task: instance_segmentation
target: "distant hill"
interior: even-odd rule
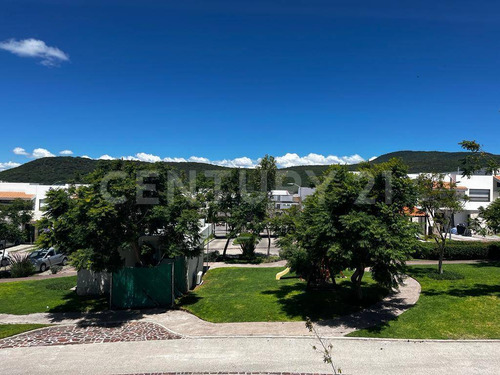
[[[109,163],[110,161],[95,160],[77,157],[52,157],[34,160],[15,168],[0,172],[0,181],[11,182],[27,182],[45,184],[55,184],[73,182],[83,182],[83,177],[94,170],[99,163]],[[461,152],[415,151],[399,151],[382,155],[371,162],[376,164],[385,162],[393,158],[400,158],[408,165],[410,173],[433,172],[448,172],[457,171],[467,153]],[[321,176],[330,166],[321,165],[319,166],[299,166],[280,169],[288,175],[286,182],[297,182],[304,186],[314,185],[314,179],[310,179],[308,175]],[[193,170],[198,173],[205,170],[229,170],[230,168],[208,164],[187,162],[178,163],[172,162],[166,162],[166,164],[186,173]],[[355,170],[358,165],[350,165],[350,169]],[[500,164],[500,155],[493,155],[498,160]]]
[[[52,184],[79,183],[84,182],[84,176],[92,172],[97,168],[98,164],[104,164],[112,162],[108,160],[98,160],[76,157],[49,157],[34,160],[17,167],[0,172],[0,181],[7,182],[24,182],[44,184]],[[173,167],[181,173],[181,171],[188,173],[193,170],[200,172],[208,169],[213,170],[221,170],[229,168],[201,163],[187,162],[183,163],[169,162],[164,163]],[[140,164],[148,164],[145,162],[136,162]]]
[[[393,158],[401,158],[409,167],[409,172],[412,173],[435,172],[441,173],[450,172],[454,172],[461,168],[461,161],[465,158],[468,153],[466,152],[451,152],[429,151],[398,151],[382,155],[373,161],[373,163],[381,163],[386,162]],[[500,155],[489,154],[492,156],[500,163]]]

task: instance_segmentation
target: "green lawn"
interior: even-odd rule
[[[28,331],[48,326],[49,325],[37,324],[0,324],[0,339],[19,334]]]
[[[369,274],[365,275],[363,288],[366,298],[360,305],[353,297],[353,293],[348,279],[336,279],[340,284],[338,291],[305,291],[306,283],[295,277],[288,275],[282,280],[275,280],[275,274],[284,268],[220,268],[209,271],[205,276],[203,285],[178,300],[180,306],[205,320],[212,322],[278,321],[303,321],[308,315],[312,320],[329,319],[341,315],[352,313],[376,302],[386,295],[387,291],[377,286],[371,279]]]
[[[0,283],[0,313],[11,314],[26,314],[42,312],[61,312],[84,311],[93,311],[102,310],[107,308],[107,298],[101,297],[95,298],[81,297],[71,290],[76,284],[76,276],[58,278],[42,280],[9,282],[7,283]]]
[[[416,305],[396,319],[382,326],[354,332],[349,336],[364,337],[409,338],[420,339],[500,339],[500,263],[483,263],[479,264],[461,264],[445,265],[444,268],[454,280],[434,280],[436,266],[415,266],[410,268],[411,275],[419,281],[422,287],[422,293]]]

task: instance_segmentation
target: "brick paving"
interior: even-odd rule
[[[181,337],[172,333],[160,325],[149,322],[128,322],[123,324],[117,323],[109,323],[102,325],[82,325],[60,326],[48,327],[6,338],[0,340],[0,349],[18,347],[48,346],[57,345],[80,344],[140,341],[163,340],[180,339]]]

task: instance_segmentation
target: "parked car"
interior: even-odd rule
[[[31,253],[29,257],[34,266],[36,270],[43,272],[51,267],[55,265],[66,265],[68,261],[67,256],[63,253],[59,251],[54,248],[45,249],[37,250]]]
[[[7,250],[3,249],[4,250],[0,250],[0,266],[4,267],[10,264],[10,257]]]
[[[3,249],[13,246],[16,246],[20,244],[21,242],[21,240],[17,239],[13,241],[6,240],[4,239],[5,240],[0,240],[0,250]]]

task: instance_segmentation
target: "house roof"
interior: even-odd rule
[[[10,192],[0,192],[0,199],[7,200],[21,199],[30,200],[34,198],[36,196],[34,195],[30,195],[23,192],[14,192],[8,191]]]
[[[272,195],[276,196],[291,195],[289,191],[285,190],[272,190],[271,193]]]
[[[459,190],[468,190],[468,188],[464,186],[460,186],[456,185],[455,184],[454,189]],[[445,189],[450,189],[451,185],[449,182],[445,182],[444,181],[443,186]],[[437,183],[435,183],[435,188],[437,187]]]
[[[404,208],[404,213],[412,217],[423,217],[427,216],[425,212],[415,207],[412,208],[414,209],[411,209],[407,207]]]
[[[499,181],[500,181],[500,176],[494,176],[494,178]]]

